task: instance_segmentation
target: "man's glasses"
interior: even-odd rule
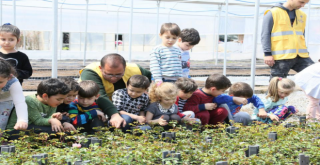
[[[118,78],[122,78],[124,74],[125,73],[113,75],[114,74],[107,74],[103,72],[101,73],[107,78],[112,78],[113,77]]]

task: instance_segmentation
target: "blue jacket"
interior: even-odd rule
[[[233,96],[225,95],[227,94],[223,94],[218,96],[213,99],[213,103],[217,103],[218,106],[222,104],[227,104],[229,108],[231,113],[233,116],[237,113],[239,112],[243,105],[238,105],[233,102]],[[247,99],[248,100],[248,104],[250,103],[254,103],[253,104],[257,109],[264,108],[264,104],[261,100],[257,95],[253,95],[252,97]]]

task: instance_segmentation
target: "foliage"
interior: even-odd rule
[[[70,134],[62,133],[51,135],[46,133],[34,134],[31,130],[28,135],[22,133],[19,140],[10,141],[16,146],[16,153],[3,153],[1,160],[2,163],[13,164],[32,164],[33,160],[32,155],[44,153],[48,154],[48,160],[49,164],[65,164],[68,162],[74,162],[78,160],[91,160],[91,164],[162,164],[162,151],[175,151],[180,153],[182,158],[182,164],[203,164],[212,165],[219,161],[227,161],[231,164],[299,164],[298,155],[301,153],[310,156],[310,163],[317,164],[320,160],[320,139],[313,139],[319,136],[320,126],[318,123],[312,123],[305,127],[299,125],[294,128],[286,128],[282,125],[273,125],[257,124],[250,126],[243,127],[240,125],[234,125],[240,128],[238,134],[229,134],[225,132],[226,125],[220,125],[215,128],[208,126],[200,132],[199,129],[189,130],[179,125],[172,124],[173,128],[168,131],[176,132],[176,140],[161,139],[161,132],[163,132],[163,128],[158,126],[153,126],[153,129],[145,132],[137,129],[132,130],[131,134],[125,134],[117,129],[110,131],[110,128],[96,128],[100,131],[94,135],[90,135],[98,138],[102,140],[102,146],[92,145],[88,148],[71,147],[75,143],[85,143],[88,136],[77,131]],[[249,145],[260,145],[260,151],[258,155],[254,155],[250,157],[245,157],[245,153]],[[278,138],[275,142],[268,139],[268,132],[277,132]],[[212,137],[212,143],[206,143],[205,138]],[[172,158],[172,164],[178,163],[179,160]],[[5,138],[1,136],[0,140],[5,143]]]

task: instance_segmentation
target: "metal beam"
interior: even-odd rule
[[[52,39],[52,78],[57,78],[57,42],[58,24],[58,0],[54,0],[52,1],[53,7],[52,5],[53,15],[53,22]]]
[[[218,19],[217,28],[216,43],[216,52],[215,65],[219,64],[218,63],[219,48],[219,34],[220,28],[221,14],[222,5],[219,5]]]
[[[228,21],[228,0],[226,0],[225,3],[225,8],[226,6],[225,13],[225,29],[224,44],[224,60],[223,71],[223,75],[227,76],[226,75],[226,70],[227,62],[226,58],[227,54],[227,41],[228,43],[227,39],[228,33],[227,35]]]
[[[132,47],[132,35],[133,21],[133,1],[135,0],[131,0],[130,15],[131,13],[130,20],[130,27],[129,42],[129,58],[128,62],[130,63],[131,61]]]
[[[86,59],[87,45],[87,34],[88,20],[88,6],[89,0],[86,0],[86,10],[85,25],[85,32],[84,43],[83,62],[83,66],[86,66]]]
[[[254,47],[253,48],[253,52],[251,62],[251,87],[253,90],[254,92],[255,82],[255,76],[256,62],[257,46],[258,29],[259,15],[259,10],[260,0],[256,0],[255,5],[255,14],[254,21],[255,21],[253,37],[253,43]]]

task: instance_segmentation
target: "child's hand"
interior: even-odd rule
[[[273,114],[269,114],[269,118],[273,121],[275,121],[279,122],[279,117]]]
[[[159,125],[164,126],[168,124],[166,120],[163,119],[163,116],[161,116],[158,120]]]
[[[55,118],[59,120],[62,120],[62,114],[59,112],[52,114],[52,116],[50,117]]]
[[[76,131],[75,127],[70,123],[66,122],[64,122],[63,125],[64,130],[68,132],[72,131]]]
[[[145,124],[146,123],[146,119],[145,116],[138,116],[136,120],[141,124]]]
[[[264,119],[265,118],[268,116],[265,110],[264,109],[260,109],[258,115],[257,116]]]
[[[63,112],[62,115],[67,115],[65,116],[69,117],[69,113],[67,112]]]
[[[14,129],[17,130],[26,130],[28,126],[28,123],[23,121],[19,121],[15,124]]]
[[[107,120],[103,112],[102,112],[98,110],[96,110],[97,112],[97,114],[100,120],[102,120],[104,122]]]
[[[188,115],[183,118],[182,117],[182,121],[187,122],[189,124],[194,124],[196,122],[196,118],[190,118],[191,116],[191,114]]]
[[[205,105],[205,109],[208,110],[212,110],[216,109],[217,105],[216,103],[206,103]]]
[[[49,121],[50,125],[51,123],[52,131],[59,132],[64,132],[64,130],[63,126],[62,126],[60,121],[59,120],[55,118],[53,118],[49,119]]]
[[[233,97],[233,102],[238,105],[242,105],[241,104],[245,105],[249,102],[248,101],[246,98],[238,97]]]

